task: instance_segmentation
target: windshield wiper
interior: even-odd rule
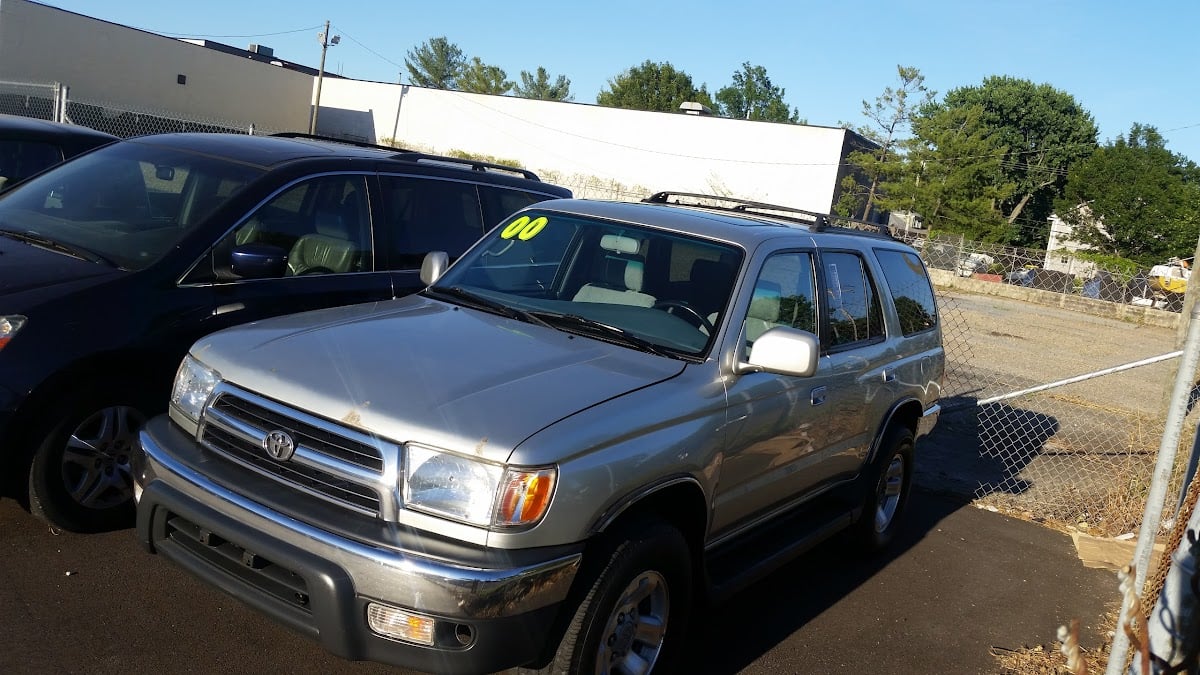
[[[556,322],[577,330],[583,329],[593,334],[599,333],[603,336],[626,346],[657,355],[667,357],[675,356],[661,347],[622,328],[580,315],[561,313],[538,311],[533,313],[545,323]]]
[[[87,249],[48,238],[31,231],[20,232],[0,229],[0,236],[4,236],[36,246],[66,254],[85,261],[105,264],[112,267],[118,267],[112,261],[101,255]]]
[[[449,296],[470,307],[509,318],[541,325],[547,327],[551,327],[546,321],[532,313],[474,293],[459,286],[445,287],[434,286],[426,290],[429,292]]]

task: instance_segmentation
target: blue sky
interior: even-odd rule
[[[1095,118],[1102,142],[1127,132],[1134,121],[1158,127],[1171,149],[1200,163],[1200,3],[1193,0],[924,0],[838,2],[612,0],[602,3],[536,0],[499,2],[430,0],[414,1],[217,0],[46,0],[44,4],[118,23],[178,37],[203,37],[245,48],[251,42],[271,46],[277,57],[315,67],[321,55],[316,35],[326,19],[343,40],[327,52],[326,70],[359,79],[396,82],[408,51],[433,37],[445,36],[470,56],[504,69],[511,80],[542,65],[553,75],[567,75],[575,101],[590,104],[613,76],[646,60],[670,63],[713,92],[730,83],[732,74],[745,62],[765,67],[773,83],[785,90],[785,100],[813,125],[862,124],[861,105],[896,83],[896,64],[918,67],[936,92],[978,84],[989,75],[1007,75],[1049,84],[1074,96]]]

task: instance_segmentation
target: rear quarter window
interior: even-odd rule
[[[901,251],[876,249],[875,254],[881,268],[898,315],[902,333],[906,336],[934,328],[938,322],[936,306],[933,289],[923,264],[915,253]]]

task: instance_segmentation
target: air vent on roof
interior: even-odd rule
[[[273,57],[273,48],[253,43],[248,46],[248,51],[269,58]]]

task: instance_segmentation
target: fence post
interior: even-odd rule
[[[1172,667],[1181,667],[1190,654],[1194,659],[1196,650],[1200,649],[1200,624],[1197,624],[1200,601],[1191,585],[1196,577],[1200,555],[1200,541],[1191,541],[1185,536],[1172,556],[1172,562],[1162,590],[1150,614],[1148,636],[1151,652]],[[1186,529],[1195,535],[1200,536],[1200,508],[1194,507]],[[1157,669],[1151,672],[1161,672]]]
[[[1153,551],[1153,546],[1159,527],[1168,486],[1174,465],[1187,406],[1188,397],[1194,385],[1193,377],[1200,357],[1200,307],[1194,307],[1188,321],[1188,330],[1182,358],[1176,375],[1173,392],[1169,402],[1168,413],[1141,525],[1133,562],[1136,575],[1134,588],[1139,592],[1144,588]],[[1120,675],[1124,668],[1130,642],[1123,628],[1130,619],[1131,608],[1128,603],[1123,602],[1105,675]]]

